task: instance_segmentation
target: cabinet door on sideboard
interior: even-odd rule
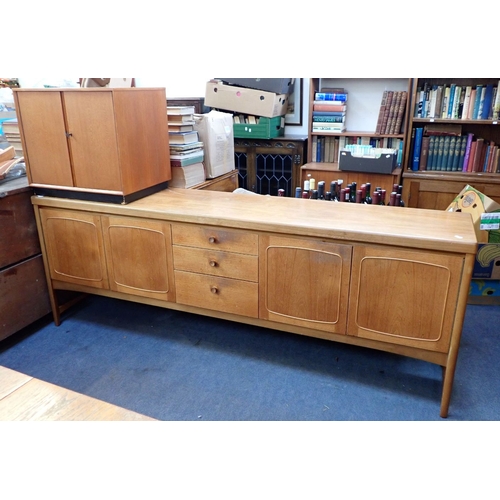
[[[40,212],[41,224],[43,229],[46,252],[51,279],[70,283],[105,289],[109,288],[101,226],[101,219],[99,215],[71,210],[43,208]]]
[[[346,329],[348,295],[352,246],[348,245],[338,244],[306,239],[299,239],[275,236],[260,236],[260,270],[259,274],[260,290],[260,318],[334,333],[344,334]]]
[[[464,260],[461,256],[435,252],[398,250],[359,245],[354,248],[351,278],[350,309],[348,324],[348,334],[364,338],[440,352],[448,352],[453,325]]]

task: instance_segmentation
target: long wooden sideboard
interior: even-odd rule
[[[33,197],[55,324],[60,324],[62,317],[55,290],[71,290],[128,300],[386,351],[423,360],[444,367],[440,415],[447,417],[477,241],[470,216],[466,214],[396,207],[339,203],[290,198],[195,190],[168,189],[125,205],[49,197]]]

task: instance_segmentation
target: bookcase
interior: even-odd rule
[[[496,94],[500,78],[417,78],[413,80],[408,128],[411,140],[407,142],[402,174],[403,182],[403,198],[409,207],[442,210],[446,209],[459,192],[468,184],[500,203],[500,179],[498,157],[498,145],[500,145],[500,128],[497,115],[493,116],[495,98],[500,105],[500,96]],[[469,149],[468,162],[466,151],[469,136],[471,145],[479,139],[482,149],[481,155]],[[482,114],[479,109],[481,99],[483,100]],[[456,144],[450,148],[450,142]],[[478,88],[481,93],[478,99]]]
[[[309,135],[307,157],[307,162],[301,169],[301,178],[302,184],[310,173],[317,181],[323,180],[327,183],[331,180],[341,178],[347,183],[354,182],[371,182],[373,187],[378,186],[390,193],[394,184],[400,184],[402,170],[399,166],[392,173],[386,174],[363,172],[351,172],[339,170],[338,151],[346,144],[364,144],[379,147],[395,148],[400,150],[399,159],[402,164],[408,134],[409,100],[411,93],[412,79],[404,78],[312,78],[310,82],[309,107]],[[314,104],[316,93],[326,88],[344,89],[348,95],[346,104],[345,125],[345,131],[329,133],[313,131],[312,127]],[[400,127],[392,133],[379,132],[377,126],[379,119],[384,91],[406,93],[406,100],[403,107],[403,113]],[[329,142],[329,152],[328,157],[318,154],[317,145],[318,140]]]

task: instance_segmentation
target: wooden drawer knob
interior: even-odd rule
[[[218,263],[214,260],[210,260],[209,263],[211,267],[217,267]]]
[[[211,292],[214,294],[218,294],[219,291],[217,287],[216,286],[212,286],[211,288]]]
[[[214,237],[209,237],[209,243],[213,244],[217,242],[216,238]]]

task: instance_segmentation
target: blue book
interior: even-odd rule
[[[473,109],[472,118],[473,119],[478,119],[478,115],[479,107],[482,95],[483,85],[479,83],[476,87],[476,95]]]
[[[456,87],[456,84],[451,83],[450,88],[450,94],[448,102],[447,118],[452,118],[453,116],[453,111],[454,95]]]
[[[313,111],[312,114],[313,117],[318,116],[345,116],[347,112],[343,111]]]
[[[348,94],[346,93],[330,93],[316,92],[315,95],[315,100],[322,101],[343,101],[343,102],[347,101],[347,98]]]
[[[417,127],[413,130],[415,131],[415,136],[413,154],[412,166],[412,170],[417,171],[419,170],[420,157],[423,133],[423,127]]]
[[[493,89],[493,84],[487,84],[485,88],[484,95],[483,103],[482,108],[480,105],[481,113],[479,117],[478,115],[478,119],[482,119],[487,120],[490,115],[490,111],[492,107]]]
[[[463,171],[465,156],[466,147],[468,138],[468,136],[464,135],[461,138],[461,147],[459,156],[459,160],[458,171]]]
[[[435,168],[435,148],[436,136],[432,135],[430,137],[427,164],[427,170],[434,170]]]

